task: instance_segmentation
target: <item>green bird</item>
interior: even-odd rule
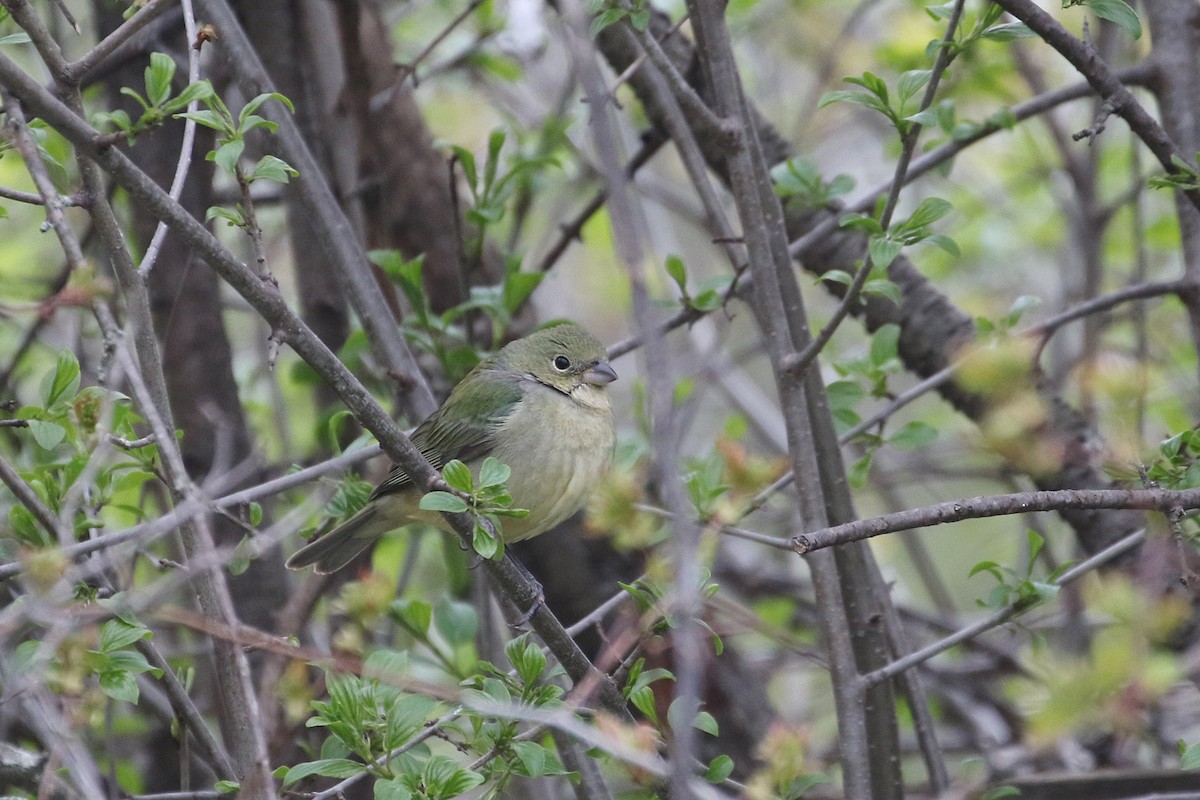
[[[480,363],[453,389],[444,404],[415,429],[411,440],[436,469],[453,459],[463,460],[476,476],[483,459],[490,454],[512,469],[508,484],[514,508],[528,509],[528,516],[506,518],[501,528],[505,542],[522,541],[551,529],[580,509],[612,462],[616,430],[606,386],[619,377],[607,361],[605,347],[579,325],[565,324],[538,331],[513,342]],[[346,522],[298,550],[286,563],[293,570],[312,565],[324,575],[342,568],[385,533],[420,520],[450,529],[441,514],[418,509],[423,492],[397,464],[373,491],[366,505]]]

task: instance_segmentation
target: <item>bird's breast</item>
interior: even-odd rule
[[[605,394],[585,404],[553,390],[531,391],[498,432],[493,455],[512,469],[508,485],[513,498],[513,507],[529,509],[530,514],[522,518],[503,518],[502,523],[505,541],[518,541],[537,535],[560,523],[580,509],[612,462],[615,440],[613,417]]]

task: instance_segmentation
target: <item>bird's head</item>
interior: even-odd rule
[[[604,346],[583,328],[573,324],[564,324],[537,331],[509,344],[498,354],[507,368],[515,372],[528,375],[539,382],[582,401],[617,378],[617,374],[609,364]]]

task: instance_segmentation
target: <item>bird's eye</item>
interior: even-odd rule
[[[553,363],[555,368],[560,372],[564,372],[570,368],[571,364],[570,360],[565,356],[559,355],[555,357]]]

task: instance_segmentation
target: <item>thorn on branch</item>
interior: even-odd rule
[[[274,372],[281,344],[285,341],[285,335],[282,329],[276,328],[272,332],[268,338],[267,363],[269,371]],[[274,282],[273,278],[270,279]]]
[[[1083,139],[1087,139],[1090,146],[1095,140],[1105,129],[1107,119],[1116,112],[1116,106],[1112,98],[1109,98],[1100,106],[1093,124],[1089,127],[1072,135],[1072,141],[1079,141]]]
[[[110,442],[119,447],[126,450],[134,450],[154,444],[157,440],[154,434],[150,434],[141,438],[130,440],[109,433],[108,438]]]

